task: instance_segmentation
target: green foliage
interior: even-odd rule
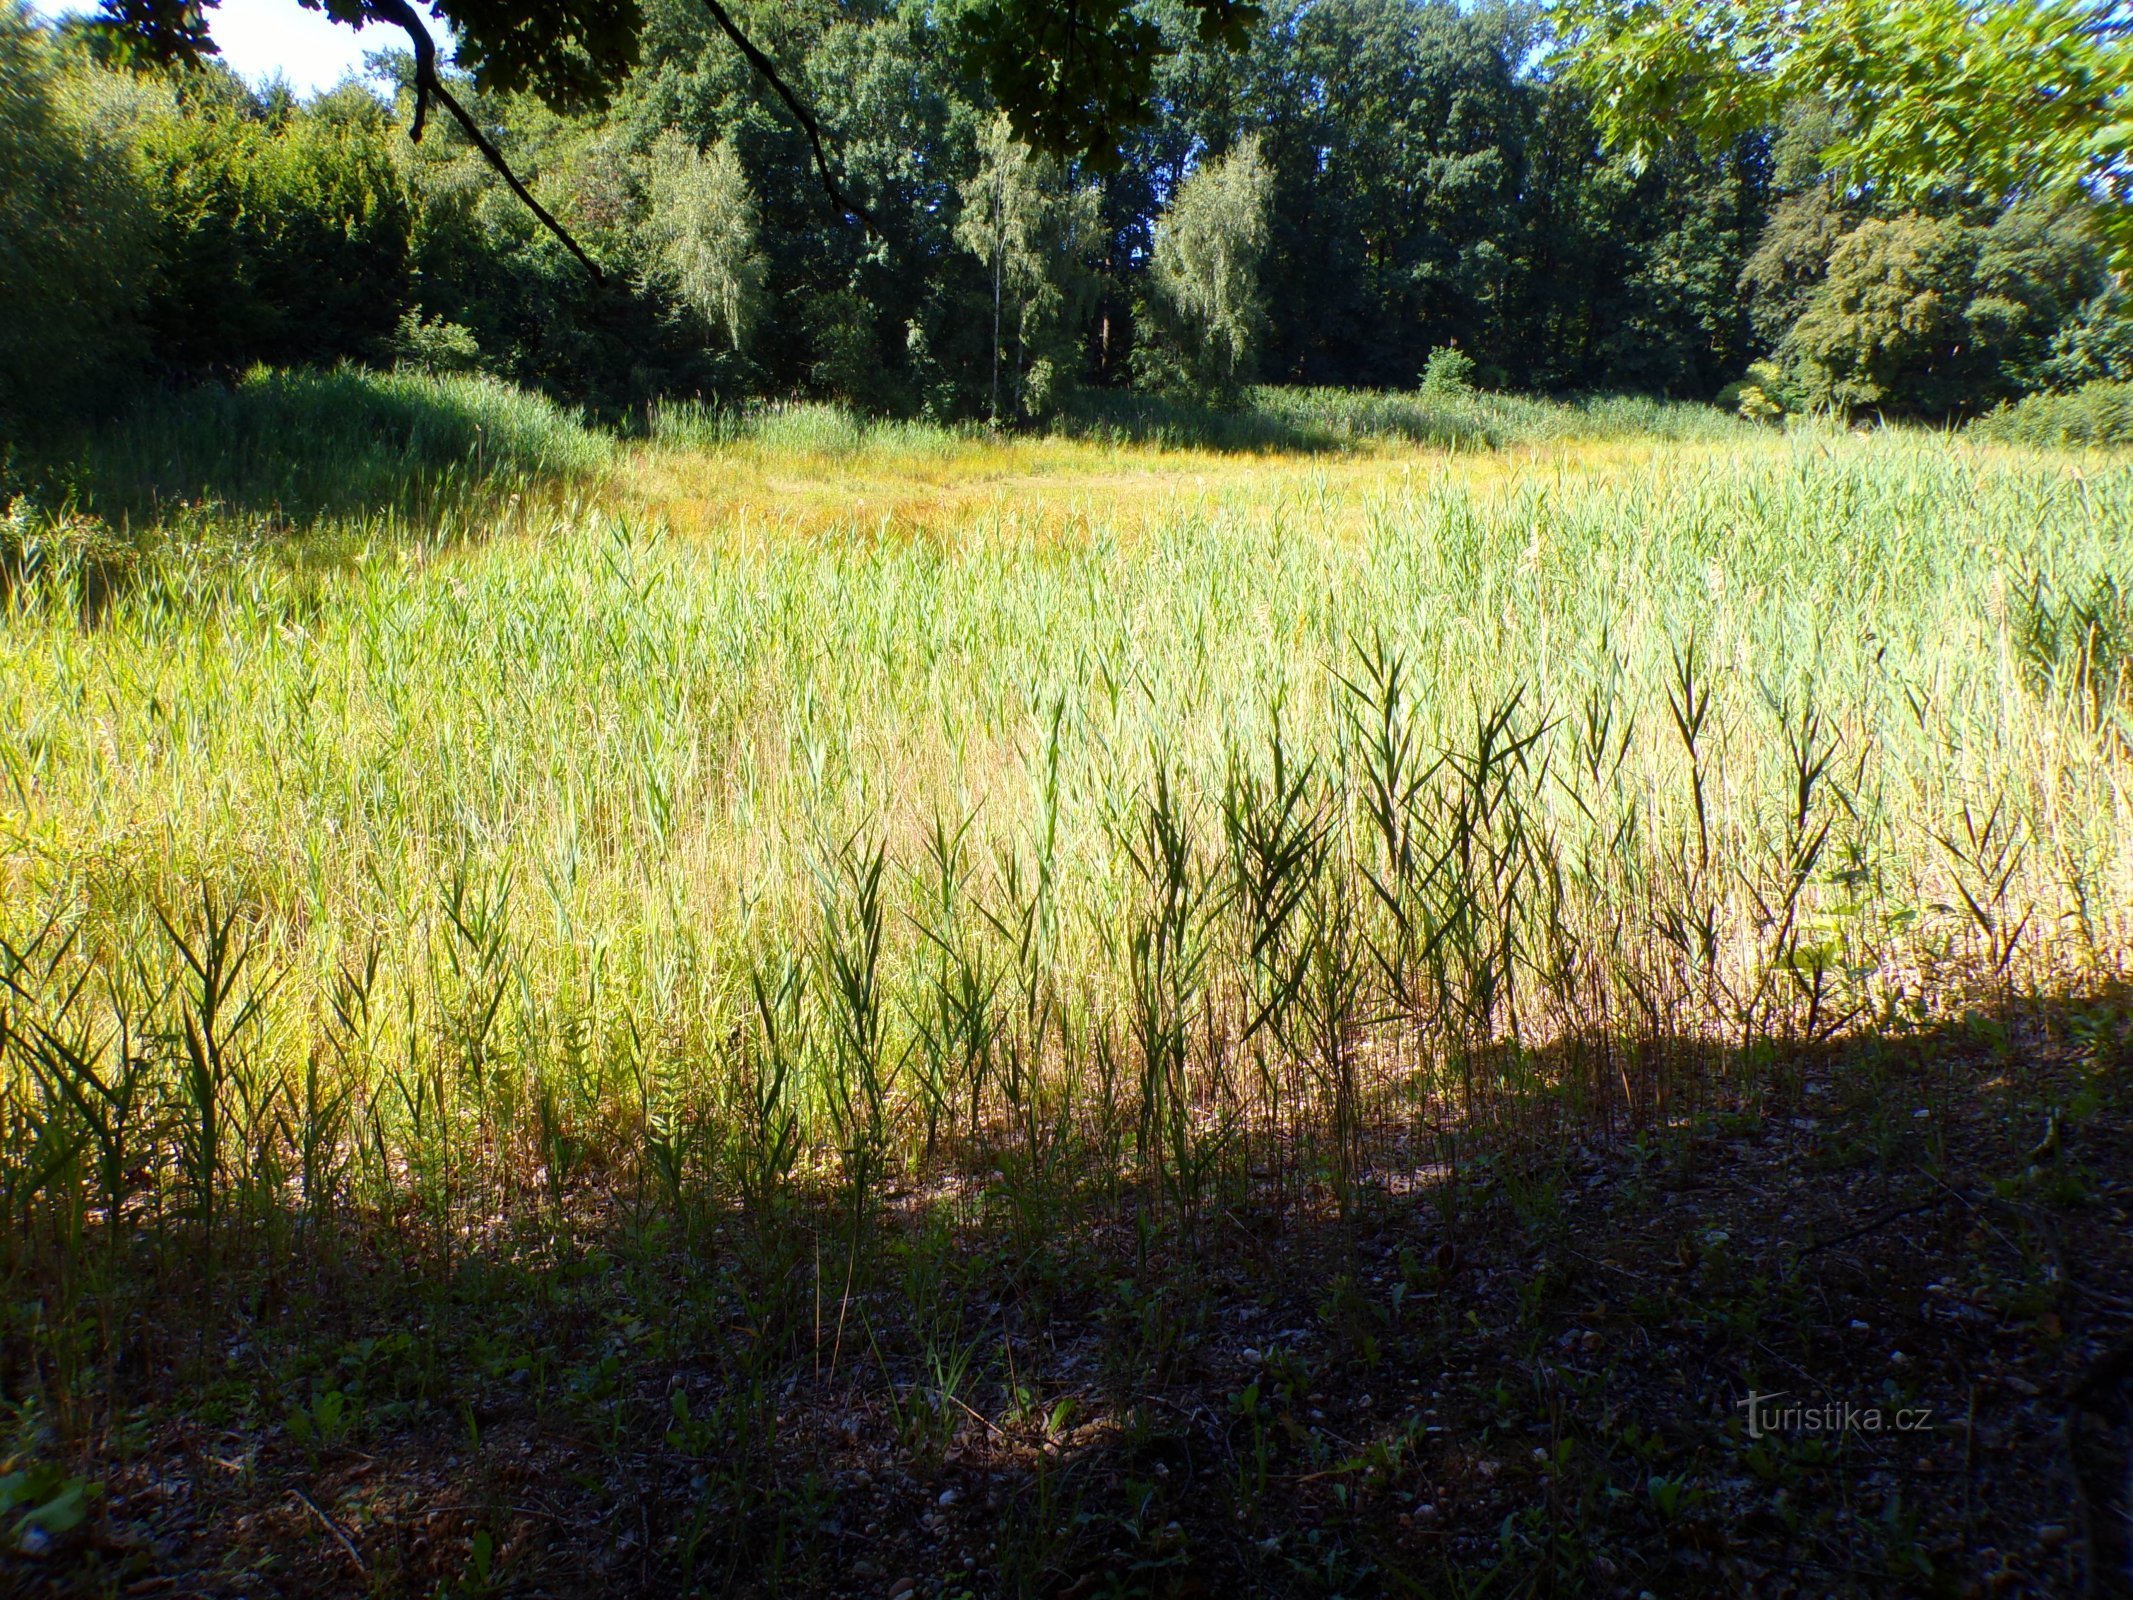
[[[834,290],[814,296],[805,307],[805,322],[813,355],[808,371],[811,388],[834,401],[871,410],[884,410],[891,399],[882,378],[876,310],[866,297],[852,290]]]
[[[1788,382],[1805,404],[1842,410],[1871,406],[1931,414],[1958,412],[2041,383],[2051,374],[2057,338],[2105,276],[2087,214],[2062,206],[2018,202],[1983,226],[1954,215],[1847,216],[1823,184],[1783,202],[1744,276],[1764,326],[1773,330]]]
[[[701,152],[676,131],[663,134],[645,157],[647,276],[738,354],[761,314],[765,265],[757,250],[758,218],[755,200],[730,140]]]
[[[1684,132],[1721,144],[1774,122],[1795,102],[1820,101],[1834,110],[1818,152],[1822,163],[1900,203],[1954,193],[1996,205],[2019,193],[2070,204],[2105,195],[2105,231],[2121,253],[2133,245],[2133,219],[2113,170],[2133,146],[2126,91],[2133,78],[2133,56],[2122,30],[2098,25],[2080,0],[1674,0],[1625,7],[1606,0],[1555,0],[1554,13],[1572,47],[1572,69],[1591,92],[1609,141],[1647,155]]]
[[[157,360],[179,370],[234,372],[260,362],[327,361],[363,350],[393,330],[405,305],[411,215],[405,186],[388,144],[393,132],[375,101],[346,115],[340,102],[297,111],[264,107],[239,87],[210,80],[196,86],[181,115],[159,119],[148,131],[142,152],[152,174],[162,268],[148,318]]]
[[[2133,444],[2133,383],[2096,380],[2070,392],[2032,394],[1977,419],[1968,430],[1976,436],[2003,442],[2047,446],[2103,446]]]
[[[0,7],[0,280],[7,300],[0,321],[0,420],[27,422],[79,409],[97,399],[100,386],[124,375],[141,344],[136,319],[148,286],[150,211],[136,155],[133,126],[154,98],[90,67],[28,21],[15,0]]]
[[[1968,302],[1963,313],[1975,344],[1996,359],[2006,386],[2021,391],[2064,380],[2058,362],[2070,334],[2105,294],[2109,278],[2091,207],[2024,199],[2006,208],[1979,234]]]
[[[1050,160],[1018,141],[1005,117],[995,117],[980,132],[978,169],[963,183],[956,242],[982,262],[991,280],[994,303],[994,417],[1001,417],[1001,368],[1005,368],[1008,416],[1043,418],[1059,408],[1072,388],[1075,370],[1074,341],[1096,287],[1087,260],[1098,246],[1098,196],[1092,187],[1071,180]]]
[[[1431,351],[1422,374],[1421,391],[1425,397],[1433,399],[1457,399],[1470,394],[1475,386],[1476,364],[1470,356],[1452,344]]]
[[[1924,378],[1959,346],[1966,331],[1961,320],[1966,265],[1961,227],[1910,214],[1889,221],[1868,218],[1841,238],[1830,255],[1822,283],[1786,337],[1785,348],[1812,404],[1844,409],[1898,401],[1908,379]],[[1928,404],[1943,397],[1931,391]]]
[[[2133,381],[2133,298],[2114,285],[2085,302],[2052,336],[2051,354],[2043,364],[2043,375],[2052,388],[2071,388],[2099,380]]]
[[[1121,136],[1149,119],[1154,66],[1166,48],[1158,30],[1124,0],[1084,0],[1071,7],[1048,0],[961,0],[946,9],[957,70],[984,80],[992,99],[1010,118],[1019,137],[1058,158],[1086,160],[1099,167],[1115,165]],[[563,11],[519,0],[436,0],[434,10],[450,27],[456,62],[485,93],[532,93],[556,112],[579,112],[602,107],[641,56],[647,11],[633,0],[585,0]],[[215,48],[203,9],[173,0],[104,0],[109,33],[135,57],[196,65]],[[1248,0],[1179,0],[1195,18],[1200,40],[1241,50],[1260,9]],[[321,0],[327,15],[354,28],[373,23],[422,26],[412,13],[395,12],[369,0]]]
[[[1712,156],[1672,151],[1645,166],[1605,156],[1581,92],[1530,64],[1541,42],[1531,13],[1412,0],[1334,0],[1292,8],[1252,55],[1248,82],[1232,88],[1209,74],[1205,117],[1260,127],[1273,175],[1272,248],[1262,279],[1271,315],[1265,370],[1293,381],[1391,386],[1411,383],[1431,348],[1451,342],[1485,357],[1489,385],[1557,390],[1633,387],[1676,394],[1707,394],[1750,355],[1735,281],[1760,219],[1762,176],[1758,138]]]
[[[1777,362],[1766,360],[1751,363],[1744,378],[1721,390],[1715,398],[1716,404],[1750,422],[1767,423],[1779,421],[1787,412],[1798,408],[1801,399]]]
[[[842,183],[870,211],[871,232],[826,214],[806,138],[695,0],[664,0],[629,25],[639,57],[603,112],[554,113],[527,96],[453,77],[454,92],[541,198],[611,271],[598,293],[449,117],[433,117],[420,145],[398,131],[413,109],[405,60],[395,109],[353,85],[304,103],[250,91],[213,66],[140,80],[31,29],[96,135],[126,155],[103,174],[137,172],[142,245],[87,261],[80,301],[4,331],[27,341],[83,336],[104,355],[40,361],[41,384],[121,398],[125,378],[230,379],[254,365],[370,360],[428,371],[489,370],[573,403],[632,413],[673,396],[810,398],[929,420],[1065,418],[1085,386],[1113,392],[1094,409],[1123,416],[1125,382],[1164,391],[1163,428],[1194,406],[1237,407],[1256,372],[1287,382],[1405,387],[1440,346],[1473,352],[1486,388],[1708,396],[1760,355],[1778,355],[1794,402],[1964,415],[2036,387],[2123,375],[2126,319],[2101,278],[2105,244],[2089,204],[2033,198],[2011,207],[1938,191],[1909,209],[1828,173],[1827,153],[1851,125],[1844,107],[1797,100],[1727,143],[1609,154],[1584,89],[1542,65],[1548,41],[1533,14],[1432,0],[1321,0],[1253,22],[1248,55],[1186,3],[1135,9],[1130,26],[1154,28],[1147,123],[1110,122],[1118,162],[1099,179],[1027,142],[965,69],[966,28],[991,26],[1023,5],[779,12],[772,53],[824,112]]]
[[[1268,210],[1273,179],[1256,134],[1196,168],[1179,187],[1168,211],[1155,225],[1149,300],[1151,335],[1136,352],[1137,367],[1151,386],[1183,397],[1232,404],[1251,375],[1266,316],[1259,290],[1260,268],[1270,242]]]
[[[949,37],[983,76],[994,102],[1006,113],[1018,138],[1055,158],[1083,157],[1098,171],[1117,167],[1122,136],[1152,119],[1151,98],[1155,67],[1168,48],[1161,29],[1127,0],[1085,0],[1069,7],[1052,0],[963,0],[947,8]],[[1198,41],[1231,50],[1244,49],[1261,8],[1249,0],[1179,0],[1180,8],[1194,18]]]
[[[417,308],[404,312],[383,350],[392,365],[434,375],[475,372],[482,367],[482,351],[471,330],[444,318],[424,317]]]
[[[87,1519],[94,1504],[105,1493],[103,1483],[71,1475],[55,1463],[31,1461],[0,1474],[0,1521],[8,1528],[8,1544],[27,1553],[41,1553],[41,1542],[76,1529]]]
[[[1747,298],[1750,322],[1764,349],[1776,347],[1805,312],[1826,274],[1830,256],[1855,218],[1846,212],[1828,184],[1820,182],[1818,173],[1799,192],[1788,194],[1773,206],[1753,251],[1742,268],[1739,282]]]

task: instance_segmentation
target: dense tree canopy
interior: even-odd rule
[[[150,261],[154,218],[135,167],[131,140],[137,107],[125,84],[78,70],[49,38],[12,11],[0,11],[0,274],[10,305],[0,320],[0,407],[34,393],[49,405],[64,405],[85,396],[138,348],[137,317]]]
[[[824,396],[894,413],[1032,420],[1128,382],[1224,404],[1246,380],[1410,386],[1437,349],[1456,348],[1489,386],[1714,395],[1757,362],[1769,402],[1961,416],[2032,389],[2127,375],[2133,352],[2125,299],[2107,268],[2110,197],[2086,189],[1865,184],[1833,159],[1853,114],[1825,98],[1776,99],[1699,139],[1630,141],[1536,10],[1435,0],[1276,0],[1251,25],[1242,51],[1190,0],[1141,0],[1129,20],[1152,31],[1142,119],[1110,119],[1103,159],[1067,152],[1002,104],[956,0],[823,0],[810,7],[743,5],[735,15],[779,74],[775,84],[739,51],[704,0],[641,0],[624,73],[593,110],[564,83],[438,63],[437,82],[464,111],[409,142],[424,69],[402,51],[395,105],[353,85],[308,101],[248,88],[214,63],[147,70],[118,63],[107,39],[9,17],[0,37],[8,150],[0,160],[0,241],[18,311],[0,337],[0,404],[16,417],[124,393],[120,378],[186,382],[266,363],[394,362],[477,366],[618,412],[666,397]],[[867,228],[824,203],[813,138],[779,88],[815,111],[837,184]],[[495,167],[493,152],[571,238],[550,234]],[[570,249],[603,269],[590,283]]]
[[[957,0],[943,11],[942,40],[964,71],[981,77],[1022,140],[1055,157],[1085,159],[1101,169],[1117,165],[1120,137],[1153,116],[1149,102],[1157,62],[1169,51],[1161,28],[1126,0]],[[647,12],[638,0],[571,0],[562,4],[518,0],[434,0],[434,9],[453,30],[456,63],[485,92],[533,94],[554,111],[599,110],[640,59]],[[103,0],[107,28],[140,56],[195,65],[215,52],[211,15],[218,0]],[[407,0],[291,0],[357,30],[377,23],[406,33],[420,56],[429,33]],[[788,91],[773,58],[757,43],[746,5],[701,0],[710,18],[812,133],[812,117]],[[1200,41],[1241,49],[1259,12],[1252,0],[1174,0],[1192,15]]]

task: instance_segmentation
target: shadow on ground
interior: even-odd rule
[[[1136,1187],[1022,1169],[1014,1146],[892,1194],[857,1249],[834,1211],[799,1199],[750,1210],[722,1191],[677,1226],[628,1173],[588,1183],[556,1216],[498,1218],[484,1246],[452,1258],[424,1252],[419,1218],[379,1219],[340,1238],[263,1250],[210,1297],[180,1274],[94,1310],[125,1356],[100,1370],[94,1316],[73,1353],[15,1318],[5,1352],[8,1400],[74,1440],[13,1463],[86,1514],[0,1560],[12,1593],[498,1594],[1113,1595],[2067,1595],[2122,1563],[2133,1334],[2133,1134],[2127,994],[2116,992],[1980,1012],[1931,1030],[1789,1051],[1741,1093],[1720,1078],[1612,1135],[1564,1121],[1565,1086],[1614,1054],[1591,1043],[1523,1117],[1507,1100],[1489,1141],[1381,1128],[1344,1216],[1321,1170],[1265,1168],[1182,1218]]]

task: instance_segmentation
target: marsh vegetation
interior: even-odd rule
[[[2129,937],[2133,476],[2116,456],[2040,452],[1925,431],[1767,430],[1701,408],[1285,393],[1197,434],[1191,411],[1107,416],[1047,437],[866,423],[827,408],[663,412],[625,438],[485,380],[268,377],[98,431],[11,511],[0,666],[0,1169],[5,1385],[39,1550],[95,1514],[144,1531],[71,1550],[70,1582],[123,1584],[152,1568],[274,1589],[565,1588],[630,1581],[708,1588],[1180,1593],[1217,1575],[1295,1592],[1564,1582],[1599,1571],[1641,1588],[1990,1572],[2049,1588],[2057,1557],[1994,1517],[2070,1518],[1974,1433],[2005,1391],[1970,1388],[1960,1489],[1871,1488],[1882,1459],[1748,1457],[1730,1391],[1841,1367],[1954,1406],[1967,1347],[1909,1330],[1898,1367],[1832,1356],[1829,1297],[1875,1313],[1874,1256],[1998,1328],[1995,1374],[2085,1350],[2080,1280],[2124,1288],[2124,967]],[[148,1505],[224,1449],[223,1514],[173,1533]],[[1798,1513],[1745,1544],[1712,1541],[1743,1474]]]

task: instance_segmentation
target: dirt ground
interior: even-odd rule
[[[130,1403],[59,1462],[88,1514],[68,1533],[22,1532],[0,1563],[6,1594],[241,1595],[1126,1595],[2041,1596],[2130,1593],[2126,1499],[2133,1432],[2133,1145],[2122,1012],[2108,1008],[1977,1024],[1946,1037],[1854,1045],[1803,1064],[1794,1096],[1657,1135],[1533,1151],[1442,1182],[1379,1181],[1349,1220],[1310,1205],[1234,1206],[1158,1231],[1118,1207],[1059,1235],[946,1223],[920,1206],[881,1223],[880,1269],[863,1284],[808,1249],[719,1236],[690,1251],[588,1247],[570,1260],[462,1271],[442,1287],[381,1260],[363,1281],[271,1289],[217,1341],[130,1375]]]

